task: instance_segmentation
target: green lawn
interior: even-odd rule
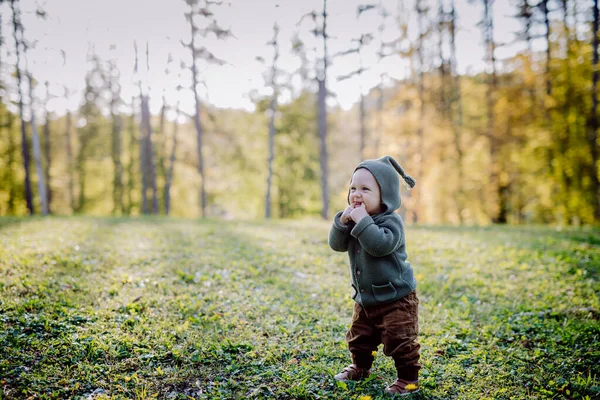
[[[362,383],[336,384],[332,376],[350,361],[344,337],[352,310],[346,254],[332,252],[327,245],[328,223],[318,221],[234,222],[162,219],[57,218],[0,219],[0,398],[78,398],[124,398],[211,399],[216,398],[331,399],[386,398],[382,391],[394,378],[393,363],[379,351],[373,379]],[[408,227],[408,249],[419,283],[422,358],[421,393],[411,396],[416,399],[588,399],[600,398],[600,230],[557,230],[535,227],[455,228],[451,227]]]

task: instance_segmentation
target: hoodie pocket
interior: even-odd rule
[[[394,299],[397,295],[397,291],[391,282],[388,282],[388,284],[380,286],[376,285],[372,285],[372,288],[375,299],[379,302],[387,302]]]

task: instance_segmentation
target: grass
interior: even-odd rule
[[[327,245],[328,222],[286,221],[246,223],[163,219],[80,218],[0,218],[0,398],[100,398],[233,399],[237,398],[330,399],[386,398],[382,390],[394,379],[393,362],[379,351],[372,380],[357,383],[337,384],[332,376],[350,362],[344,335],[350,321],[352,304],[346,255],[331,251]],[[498,228],[407,227],[408,249],[419,283],[422,358],[421,391],[411,399],[591,399],[600,397],[600,230],[557,231],[544,227]]]

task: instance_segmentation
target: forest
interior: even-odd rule
[[[231,40],[237,26],[220,26],[218,10],[228,5],[204,0],[185,0],[186,36],[176,43],[185,56],[178,60],[170,55],[161,66],[150,66],[151,40],[111,44],[126,47],[135,63],[134,79],[125,83],[115,57],[102,57],[89,46],[84,82],[79,82],[77,106],[58,113],[51,103],[75,96],[68,83],[37,80],[27,60],[40,51],[26,21],[43,26],[51,16],[41,3],[33,7],[16,0],[2,0],[0,135],[0,215],[76,215],[117,216],[155,214],[189,217],[242,218],[246,219],[316,217],[329,218],[343,206],[352,168],[362,159],[393,155],[418,182],[414,190],[403,192],[403,216],[410,223],[465,225],[512,224],[597,225],[600,221],[600,142],[598,138],[598,8],[596,0],[519,0],[511,3],[511,18],[518,23],[519,31],[499,37],[492,0],[470,1],[479,18],[476,34],[484,49],[483,70],[461,73],[458,35],[461,19],[453,0],[430,1],[366,2],[351,10],[357,20],[368,18],[375,22],[345,45],[345,51],[330,51],[336,15],[329,15],[327,0],[305,15],[297,15],[296,34],[284,44],[276,19],[272,21],[272,35],[261,44],[272,56],[261,59],[264,65],[263,90],[252,95],[253,109],[218,107],[210,103],[203,79],[206,68],[221,69],[228,62],[218,57],[213,49]],[[360,80],[373,66],[366,62],[368,58],[380,61],[393,56],[405,64],[401,79],[381,71],[378,84],[363,88],[359,99],[348,109],[341,107],[330,87],[333,82]],[[149,72],[158,69],[174,95],[169,97],[151,89]],[[277,63],[287,48],[300,66],[294,70],[284,69]],[[500,50],[509,44],[518,46],[514,54],[499,59]],[[331,74],[331,65],[348,64],[347,74]],[[191,111],[185,111],[180,103],[184,96],[193,100]],[[73,57],[57,45],[55,51],[66,62]],[[127,84],[135,88],[135,94],[127,97],[122,89]],[[150,101],[160,102],[158,112],[151,112]]]

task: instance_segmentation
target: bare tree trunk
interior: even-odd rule
[[[144,100],[142,95],[140,95],[140,105],[141,109],[140,128],[141,130],[139,142],[140,158],[141,179],[142,183],[141,210],[142,214],[149,214],[149,208],[147,194],[149,184],[148,167],[148,156],[147,151],[148,147],[146,143],[147,138],[145,132],[147,128],[145,127],[144,104]]]
[[[112,123],[111,139],[112,143],[113,181],[113,215],[124,213],[123,196],[123,175],[121,157],[122,153],[121,146],[122,140],[121,136],[122,126],[122,120],[119,109],[120,97],[118,86],[118,83],[113,82],[113,73],[110,73],[109,82],[111,94],[111,102],[110,107]]]
[[[323,56],[323,69],[321,78],[317,77],[318,83],[318,126],[320,141],[320,156],[321,178],[321,186],[323,206],[321,215],[323,219],[328,219],[329,198],[328,197],[328,162],[327,139],[327,109],[326,105],[327,89],[327,70],[328,66],[327,53],[327,13],[326,8],[327,4],[327,0],[323,0],[323,25],[322,30],[324,55]]]
[[[278,40],[279,27],[276,23],[273,28],[274,32],[274,36],[272,42],[270,42],[274,48],[274,54],[271,75],[271,84],[273,92],[270,104],[269,134],[268,145],[269,152],[268,159],[268,169],[267,184],[265,200],[265,219],[271,219],[271,191],[273,171],[274,151],[274,141],[276,132],[275,127],[275,120],[277,108],[277,103],[278,89],[276,80],[277,68],[277,61],[279,57]]]
[[[163,196],[164,194],[164,186],[166,182],[168,172],[165,164],[166,152],[166,113],[168,109],[167,102],[164,92],[163,91],[162,100],[162,104],[160,112],[159,127],[158,132],[155,132],[155,141],[156,143],[155,150],[157,161],[156,171],[157,191],[161,192],[158,188],[158,181],[160,176],[163,186]]]
[[[45,83],[46,91],[47,99],[46,97],[45,112],[44,139],[44,150],[46,163],[45,166],[45,178],[46,188],[48,207],[48,212],[51,213],[52,194],[50,181],[51,159],[51,152],[50,129],[50,113],[48,110],[49,90],[49,83],[47,80]]]
[[[164,189],[165,214],[169,215],[171,208],[171,204],[170,189],[172,184],[173,178],[174,168],[176,157],[176,152],[178,140],[178,131],[179,127],[178,118],[180,114],[179,102],[176,107],[176,115],[175,120],[173,126],[173,131],[172,146],[169,161],[169,166],[167,172]]]
[[[588,141],[590,148],[592,163],[590,171],[591,175],[592,188],[595,195],[594,216],[597,223],[600,222],[600,183],[598,175],[599,150],[598,133],[599,124],[598,117],[598,99],[597,95],[599,76],[599,53],[598,51],[599,39],[598,35],[599,31],[599,17],[598,0],[594,0],[593,5],[593,30],[592,28],[593,37],[592,42],[593,46],[592,75],[592,106],[590,113],[588,132]]]
[[[546,28],[545,35],[545,39],[547,44],[546,55],[546,64],[545,79],[546,95],[550,97],[552,93],[551,70],[551,41],[550,37],[551,33],[551,27],[549,17],[548,0],[542,0],[541,3],[542,10],[544,17],[544,23]]]
[[[30,156],[26,128],[26,123],[24,120],[24,109],[22,87],[22,76],[20,68],[20,56],[21,42],[18,37],[20,18],[18,14],[19,11],[15,8],[15,0],[10,0],[10,3],[12,12],[13,34],[15,43],[16,63],[16,71],[19,99],[19,110],[20,120],[23,163],[25,175],[25,180],[24,184],[25,190],[25,196],[28,212],[31,216],[35,213],[32,197],[30,170]]]
[[[365,151],[366,147],[366,138],[367,134],[366,127],[366,113],[365,96],[361,91],[359,108],[360,114],[360,155],[361,159],[365,159],[366,157]]]
[[[463,116],[461,90],[461,79],[458,71],[456,53],[456,10],[454,0],[451,0],[450,40],[451,42],[450,72],[453,77],[452,104],[454,102],[452,124],[456,156],[456,165],[458,181],[456,199],[459,221],[462,226],[464,222],[462,211],[465,206],[464,199],[464,193],[463,189],[464,181],[463,162],[462,137],[461,133],[463,128]]]
[[[65,139],[65,143],[67,160],[67,169],[68,191],[69,204],[72,212],[75,210],[74,183],[73,172],[73,158],[71,133],[72,129],[72,116],[70,110],[66,115]]]
[[[380,77],[380,82],[378,86],[377,109],[376,126],[376,130],[374,144],[374,152],[375,158],[378,158],[380,153],[380,145],[383,135],[383,114],[384,96],[383,81],[383,77]]]
[[[425,67],[423,46],[425,33],[423,28],[423,24],[426,12],[420,0],[415,3],[418,23],[418,42],[416,52],[419,64],[418,77],[419,116],[417,130],[417,142],[416,157],[417,161],[416,166],[416,179],[422,181],[423,177],[424,130],[425,106],[425,102],[424,71]],[[421,194],[421,190],[412,193],[413,201],[412,207],[413,213],[413,223],[419,223],[419,217]]]
[[[7,112],[8,117],[8,121],[6,126],[8,135],[8,158],[7,165],[8,173],[7,182],[9,189],[7,205],[7,210],[9,214],[15,214],[16,208],[16,202],[17,194],[14,176],[15,154],[17,150],[13,135],[13,124],[14,118],[12,113]]]
[[[35,119],[35,111],[33,105],[34,96],[33,95],[33,80],[31,74],[27,72],[29,86],[30,108],[30,122],[32,133],[32,140],[34,155],[34,160],[38,177],[38,187],[40,199],[42,216],[48,215],[48,206],[42,161],[41,149],[40,142]]]
[[[448,68],[447,70],[448,64],[444,54],[444,36],[447,28],[446,23],[447,16],[444,7],[443,0],[438,0],[438,50],[440,61],[439,74],[440,72],[440,84],[439,101],[441,106],[442,114],[444,121],[448,121],[450,118],[450,102],[447,93],[447,85],[449,73]]]
[[[129,139],[128,153],[129,157],[127,167],[127,206],[124,212],[130,216],[133,208],[133,192],[135,188],[135,181],[134,177],[135,161],[134,154],[136,153],[135,149],[137,141],[136,134],[137,131],[135,125],[135,98],[132,96],[131,105],[132,113],[129,119],[128,129],[129,133],[128,135]]]
[[[147,95],[141,97],[141,112],[143,135],[144,137],[142,143],[145,149],[144,151],[146,158],[145,165],[147,169],[146,176],[149,182],[146,184],[151,187],[152,199],[152,214],[158,214],[158,202],[157,198],[156,175],[155,167],[153,159],[152,128],[150,119],[149,100]]]
[[[141,190],[141,213],[145,215],[150,213],[147,194],[150,181],[149,172],[149,160],[148,147],[146,143],[147,137],[146,133],[148,129],[146,126],[144,93],[142,87],[141,77],[138,77],[138,83],[140,103],[140,126],[139,145],[140,163],[141,181],[142,185]],[[135,65],[134,70],[137,75],[139,73],[138,60],[139,61],[137,43],[134,41],[135,61]],[[135,101],[132,98],[132,113],[135,113],[134,105]]]
[[[492,211],[492,222],[497,223],[506,223],[507,219],[506,189],[500,181],[500,162],[499,158],[500,144],[497,136],[495,132],[495,98],[497,90],[497,81],[493,19],[490,0],[483,0],[484,6],[483,28],[487,62],[490,70],[488,74],[488,81],[486,93],[487,113],[487,124],[486,135],[490,144],[489,150],[490,154],[490,183],[493,196],[492,201],[493,206]]]
[[[202,104],[200,100],[197,88],[198,83],[198,78],[197,63],[195,55],[196,51],[195,42],[195,34],[197,30],[190,16],[191,32],[192,64],[192,77],[193,85],[192,90],[194,95],[195,109],[193,119],[197,137],[198,172],[201,178],[200,198],[201,208],[201,214],[202,218],[206,218],[206,198],[205,183],[206,179],[204,171],[203,142],[203,128],[201,122],[200,116]]]

